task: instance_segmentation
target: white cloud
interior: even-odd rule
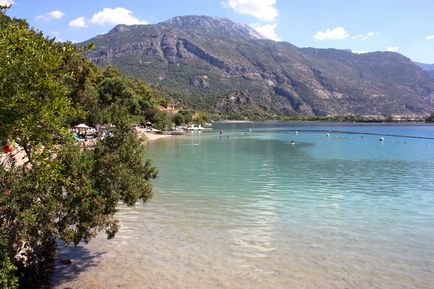
[[[37,16],[36,19],[37,20],[44,20],[49,21],[54,19],[58,19],[62,18],[65,14],[62,12],[58,10],[54,10],[42,15]]]
[[[69,26],[72,27],[85,27],[87,26],[86,21],[84,17],[79,17],[75,19],[74,19],[69,22]]]
[[[59,19],[65,15],[64,13],[58,10],[54,10],[56,11],[52,11],[48,13],[49,17],[52,17],[54,19]]]
[[[14,1],[12,0],[0,0],[0,5],[5,6],[13,5],[14,3]]]
[[[349,36],[345,29],[342,27],[339,26],[333,29],[328,29],[324,31],[317,31],[315,35],[313,37],[318,40],[342,40],[348,37]]]
[[[276,19],[278,15],[278,11],[275,6],[277,0],[224,0],[220,2],[222,6],[227,8],[228,7],[232,9],[238,13],[252,16],[258,19],[261,23],[255,23],[249,25],[259,33],[265,37],[276,41],[280,40],[276,32],[277,22],[276,24]]]
[[[358,54],[365,54],[370,52],[368,51],[364,51],[352,50],[353,53]]]
[[[431,40],[434,40],[434,35],[428,35],[424,38],[429,41]]]
[[[260,34],[264,36],[269,39],[275,40],[276,41],[280,41],[280,39],[277,34],[275,28],[276,30],[277,24],[275,23],[263,24],[257,23],[256,23],[248,25],[250,26],[254,29]]]
[[[261,20],[268,22],[274,22],[278,15],[278,10],[274,7],[276,3],[276,0],[224,0],[220,2],[222,6],[231,8],[238,13],[243,14],[250,15]]]
[[[373,32],[369,32],[365,34],[361,34],[354,36],[352,36],[351,39],[356,40],[367,40],[372,37],[376,35],[378,33]]]
[[[113,24],[125,24],[129,25],[138,24],[148,24],[146,21],[140,20],[132,15],[132,11],[122,7],[118,7],[113,9],[111,8],[105,8],[101,11],[95,13],[89,21],[89,23],[98,25]]]
[[[398,51],[399,48],[397,47],[388,47],[387,46],[386,51],[390,52],[394,52]]]

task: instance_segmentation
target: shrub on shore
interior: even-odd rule
[[[154,107],[158,102],[146,84],[125,77],[111,68],[103,70],[81,57],[83,51],[68,43],[58,43],[29,28],[24,20],[12,19],[5,15],[5,9],[0,9],[0,50],[2,54],[0,62],[0,143],[2,147],[14,143],[14,151],[1,152],[9,157],[11,163],[7,166],[0,163],[0,288],[27,287],[47,272],[47,265],[51,265],[56,252],[56,240],[61,239],[67,244],[76,244],[88,241],[100,231],[105,231],[108,238],[113,238],[118,229],[118,223],[114,215],[119,200],[131,206],[140,200],[145,202],[152,197],[151,179],[159,173],[146,157],[144,145],[131,130],[131,124],[146,115],[146,110]],[[82,121],[93,123],[109,123],[113,125],[112,133],[92,149],[81,146],[74,141],[70,128],[74,124]],[[23,150],[26,158],[23,165],[18,165],[13,156],[18,150]]]

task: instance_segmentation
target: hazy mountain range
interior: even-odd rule
[[[422,63],[414,62],[416,65],[420,67],[434,77],[434,64],[426,64]]]
[[[356,54],[346,50],[328,49],[300,48],[286,42],[277,42],[265,39],[248,26],[237,24],[228,19],[203,16],[183,16],[153,25],[118,25],[106,34],[97,36],[84,43],[93,42],[97,47],[86,55],[99,65],[112,64],[127,74],[141,78],[168,91],[178,105],[225,113],[252,116],[266,116],[295,114],[306,115],[334,115],[357,114],[363,115],[424,114],[434,112],[434,78],[426,71],[401,54],[389,52],[377,52]]]

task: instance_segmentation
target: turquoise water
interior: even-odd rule
[[[105,282],[133,288],[138,283],[152,284],[156,288],[434,288],[434,126],[409,125],[335,124],[302,123],[282,124],[247,124],[217,124],[212,132],[195,133],[149,143],[149,154],[160,171],[160,176],[154,183],[155,197],[149,204],[132,209],[121,207],[119,215],[123,229],[115,240],[108,242],[101,238],[90,244],[90,250],[107,250],[105,263],[88,276],[81,274],[81,284],[92,284],[96,288],[109,288]],[[117,283],[112,272],[123,272],[125,283]],[[384,136],[384,142],[379,141],[379,136]]]

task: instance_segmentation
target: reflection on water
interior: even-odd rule
[[[155,197],[149,204],[128,208],[120,206],[118,216],[123,227],[114,240],[107,241],[102,235],[84,247],[90,257],[86,270],[73,270],[78,276],[71,279],[71,272],[60,265],[53,278],[54,288],[398,288],[432,288],[434,280],[434,142],[425,139],[412,141],[396,138],[380,144],[376,136],[324,135],[320,133],[291,134],[290,129],[278,132],[246,133],[248,129],[232,131],[225,127],[225,138],[220,139],[218,134],[197,134],[149,144],[150,154],[161,172],[158,180],[154,183]],[[80,252],[72,250],[61,253],[73,259],[72,269],[87,265]],[[434,133],[423,127],[423,134]],[[414,134],[418,129],[406,128]],[[296,141],[295,145],[289,144],[292,139]]]

